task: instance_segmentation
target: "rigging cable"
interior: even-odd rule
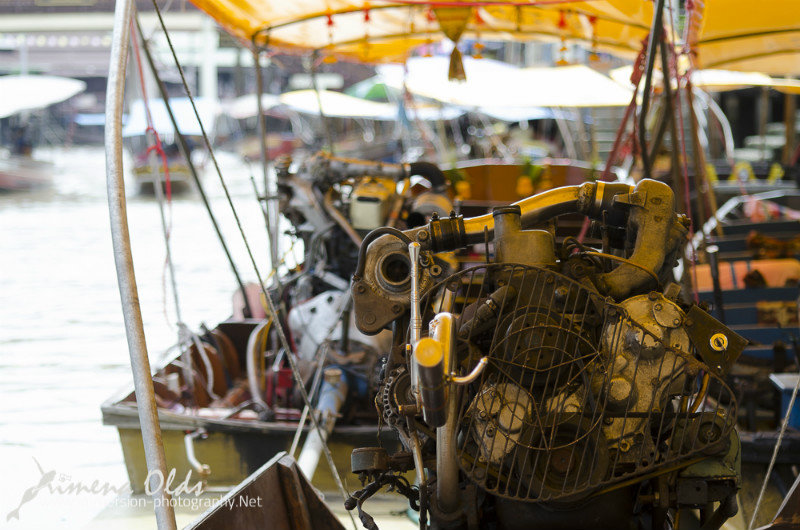
[[[275,322],[275,329],[282,347],[285,349],[292,373],[295,379],[302,398],[306,406],[312,407],[305,385],[294,358],[293,351],[286,336],[273,301],[266,289],[260,270],[257,264],[246,236],[237,212],[215,156],[209,139],[201,120],[190,88],[186,79],[156,0],[152,0],[155,12],[181,79],[181,81],[199,125],[202,136],[230,207],[261,289],[266,301],[269,315]],[[322,449],[339,490],[345,500],[350,497],[336,467],[329,446],[323,442]],[[313,426],[322,439],[327,438],[315,414],[310,414]],[[351,513],[352,526],[357,529],[355,519]]]

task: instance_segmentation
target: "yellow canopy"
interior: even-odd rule
[[[652,16],[652,2],[644,0],[593,0],[576,2],[547,0],[514,1],[478,2],[463,0],[448,0],[433,6],[420,0],[387,1],[375,0],[191,0],[195,5],[209,14],[229,32],[248,43],[282,49],[302,51],[317,50],[328,55],[337,55],[368,62],[404,60],[410,49],[424,43],[440,40],[445,29],[451,36],[463,27],[462,37],[495,40],[542,38],[556,40],[580,41],[595,49],[632,57],[640,50],[642,41],[647,34]]]
[[[696,67],[705,69],[718,68],[732,70],[760,72],[771,75],[800,75],[800,4],[795,0],[761,0],[757,2],[750,0],[695,0],[694,9],[689,18],[687,41]]]

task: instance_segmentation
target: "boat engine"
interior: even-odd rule
[[[419,228],[368,238],[352,286],[356,324],[367,335],[390,326],[394,332],[393,348],[384,367],[376,402],[385,422],[397,432],[405,450],[389,456],[382,448],[356,448],[351,465],[365,486],[347,502],[348,509],[357,509],[367,529],[375,524],[362,508],[363,501],[387,484],[408,496],[422,523],[438,528],[522,528],[573,529],[669,528],[680,510],[701,508],[704,528],[717,528],[737,511],[735,498],[740,479],[735,397],[723,377],[744,347],[745,341],[696,305],[683,303],[680,286],[669,280],[688,230],[688,219],[675,213],[673,190],[662,183],[645,179],[635,186],[597,182],[551,190],[476,218],[436,218]],[[572,238],[556,239],[555,218],[563,214],[580,214],[592,220],[592,232],[602,238],[600,248],[591,248]],[[477,243],[486,243],[487,261],[446,275],[435,255]],[[408,485],[401,473],[416,468],[417,486]],[[407,262],[403,278],[386,262]]]

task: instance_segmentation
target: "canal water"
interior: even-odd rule
[[[82,528],[115,499],[114,490],[128,483],[116,429],[101,425],[100,403],[132,382],[113,259],[105,189],[104,152],[101,147],[77,147],[44,153],[55,164],[54,186],[47,190],[0,195],[0,470],[0,525],[15,528]],[[235,282],[198,196],[194,191],[173,199],[171,208],[173,253],[184,322],[195,329],[203,321],[210,326],[229,315]],[[163,360],[163,352],[176,341],[175,314],[165,279],[165,253],[157,203],[154,198],[137,196],[129,180],[128,209],[137,278],[151,362],[156,365]],[[249,179],[251,170],[231,154],[219,153],[220,162],[249,239],[264,269],[268,266],[264,222]],[[245,280],[256,279],[215,173],[207,171],[203,179],[216,214]]]

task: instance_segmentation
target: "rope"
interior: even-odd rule
[[[148,157],[154,152],[160,157],[165,178],[167,200],[169,215],[165,215],[164,194],[161,188],[161,184],[157,174],[152,167],[155,174],[154,190],[158,202],[162,233],[165,244],[165,264],[170,280],[177,322],[179,329],[183,322],[175,272],[171,249],[172,213],[171,202],[171,187],[167,157],[159,136],[154,127],[143,71],[137,32],[133,28],[134,24],[131,20],[131,38],[136,66],[141,89],[147,124],[146,133],[151,133],[153,142],[147,149]],[[165,281],[162,275],[162,289]],[[166,301],[164,311],[166,319]]]
[[[246,290],[217,221],[195,167],[191,160],[190,154],[191,150],[179,128],[169,103],[170,99],[166,86],[160,77],[145,40],[142,40],[142,50],[153,75],[162,98],[165,104],[165,109],[174,129],[179,148],[183,154],[194,183],[202,201],[232,272],[239,289],[243,296],[245,307],[245,316],[249,318],[251,310],[246,294]],[[137,18],[135,21],[138,34],[143,36],[143,32]]]
[[[286,350],[290,366],[302,398],[306,406],[311,407],[311,403],[303,380],[298,368],[288,340],[286,336],[273,301],[267,291],[260,271],[242,226],[240,218],[233,203],[231,196],[222,174],[209,139],[201,120],[190,88],[186,79],[156,0],[152,0],[153,6],[177,69],[179,73],[183,87],[189,100],[198,123],[204,141],[233,215],[261,289],[266,301],[269,315],[275,322],[275,329],[282,347]],[[327,444],[323,444],[323,451],[339,490],[345,500],[350,497],[336,468],[330,449]],[[312,414],[311,420],[321,439],[325,439],[325,434],[318,421],[316,416]],[[357,530],[355,519],[351,514],[352,525]]]

